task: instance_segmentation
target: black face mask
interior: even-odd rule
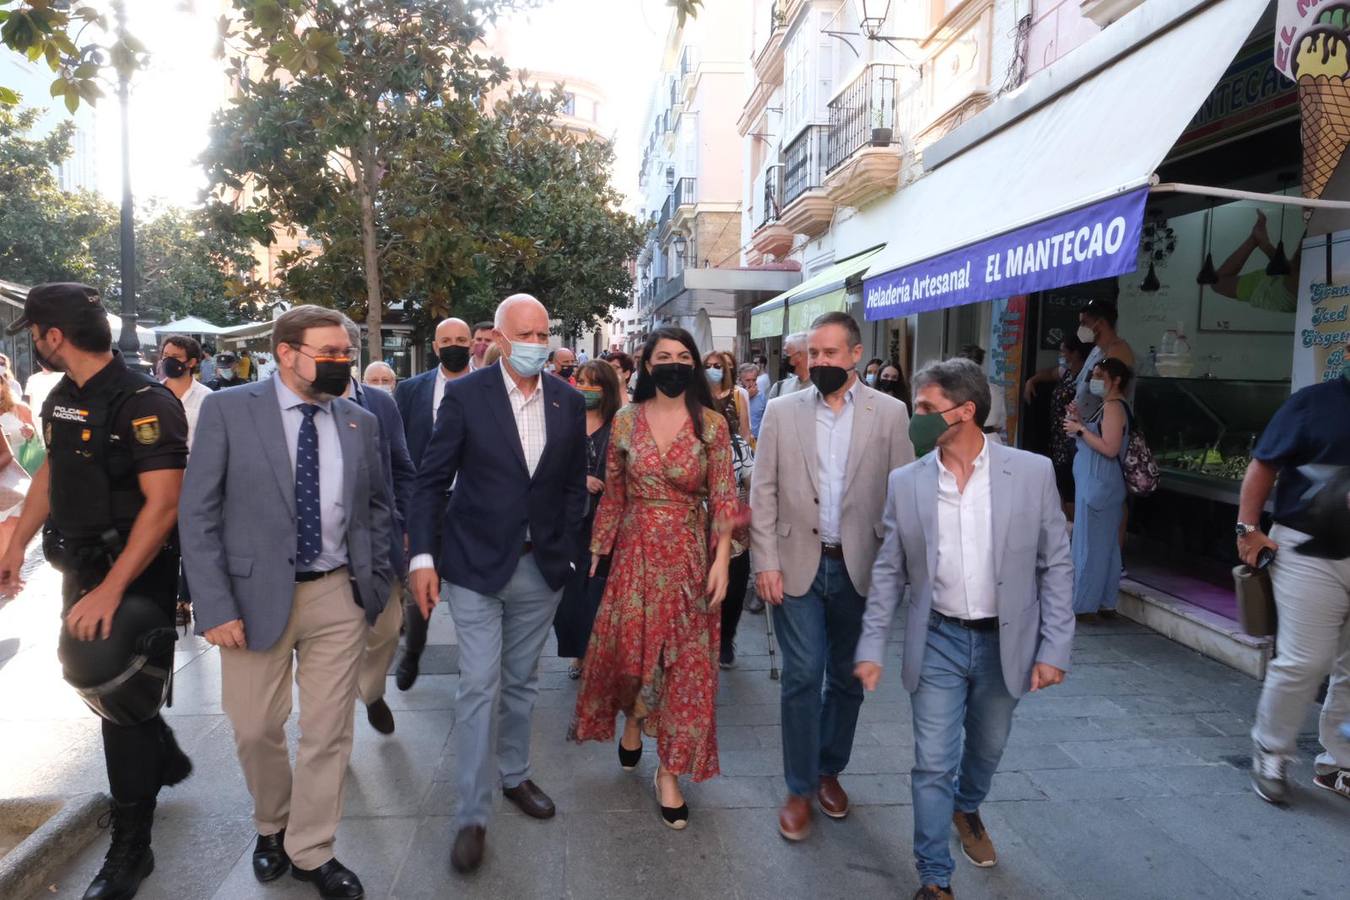
[[[848,380],[849,370],[834,365],[819,365],[809,368],[809,376],[811,381],[823,395],[829,395],[834,393],[844,386]]]
[[[185,362],[176,358],[166,357],[161,360],[161,370],[165,377],[169,379],[176,379],[182,377],[188,370]]]
[[[314,393],[338,397],[345,393],[351,380],[351,364],[349,360],[325,358],[320,357],[314,359],[316,374],[311,384]]]
[[[437,354],[441,365],[447,370],[453,373],[461,372],[469,364],[470,356],[470,348],[463,346],[454,345],[439,348]]]
[[[658,390],[668,397],[673,398],[680,396],[686,389],[695,371],[692,365],[681,363],[664,363],[651,366],[651,375]]]
[[[570,379],[573,375],[575,370],[575,366],[563,366],[558,369],[557,374],[559,377],[565,380]]]

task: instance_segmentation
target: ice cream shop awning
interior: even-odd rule
[[[1125,273],[1136,268],[1145,203],[1158,168],[1266,12],[1269,0],[1149,0],[924,152],[925,175],[903,190],[886,248],[869,266],[863,294],[865,317],[869,321],[1047,289]]]

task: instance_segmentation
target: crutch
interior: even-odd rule
[[[772,606],[766,603],[765,614],[766,628],[766,632],[770,662],[769,678],[777,682],[780,678],[780,673],[776,661],[776,656],[775,641],[773,629],[773,621]]]

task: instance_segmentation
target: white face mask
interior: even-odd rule
[[[1086,325],[1081,325],[1077,330],[1077,336],[1080,341],[1085,344],[1091,344],[1095,342],[1095,335],[1092,329]]]
[[[1096,397],[1105,397],[1107,392],[1105,380],[1100,379],[1093,379],[1089,381],[1089,390],[1092,395]]]
[[[389,394],[393,393],[394,388],[392,385],[380,384],[369,384],[369,383],[364,386],[371,389],[379,390]]]

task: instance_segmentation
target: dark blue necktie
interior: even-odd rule
[[[297,545],[297,562],[300,567],[311,565],[319,556],[322,549],[322,522],[320,508],[320,482],[318,438],[314,418],[320,408],[313,404],[305,404],[300,407],[303,417],[299,432],[296,456],[295,495],[298,522]]]

